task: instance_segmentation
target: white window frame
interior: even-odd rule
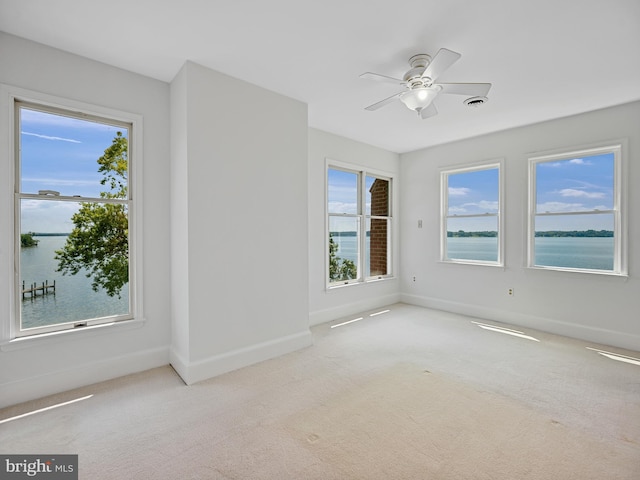
[[[535,154],[529,157],[528,219],[527,236],[527,267],[532,269],[618,276],[627,277],[627,241],[626,174],[626,139],[589,146],[585,146]],[[612,270],[602,270],[539,265],[535,265],[535,217],[557,215],[591,215],[593,214],[613,214],[614,222],[614,264]],[[541,163],[567,160],[598,155],[608,153],[614,153],[614,183],[613,210],[574,211],[568,212],[537,212],[537,199],[536,166]]]
[[[504,267],[504,175],[504,159],[494,159],[477,163],[448,167],[440,168],[441,194],[440,233],[440,261],[444,263],[474,265]],[[481,218],[484,217],[497,217],[497,233],[498,249],[496,261],[489,261],[465,259],[452,259],[448,258],[447,249],[447,220],[450,218]],[[498,209],[497,213],[493,213],[462,215],[449,215],[449,198],[448,177],[452,175],[492,169],[498,169]]]
[[[142,207],[143,119],[141,115],[121,111],[7,85],[0,84],[0,140],[5,146],[0,152],[0,209],[0,242],[7,247],[0,250],[0,293],[8,301],[0,303],[0,344],[3,350],[24,346],[47,339],[60,338],[61,334],[83,336],[82,331],[90,331],[93,335],[97,330],[143,322],[144,317],[143,308]],[[16,149],[19,144],[19,133],[16,128],[16,102],[54,113],[66,112],[77,118],[105,119],[116,123],[129,125],[128,149],[129,153],[128,188],[129,198],[126,203],[128,208],[129,228],[129,314],[44,327],[27,332],[20,330],[19,259],[18,229],[19,225],[19,203],[21,198],[34,198],[34,195],[25,195],[19,191]],[[55,199],[67,200],[62,195]],[[74,198],[68,200],[92,200]]]
[[[394,222],[394,204],[393,199],[395,176],[390,173],[343,162],[327,159],[325,167],[325,246],[324,250],[325,262],[325,279],[326,289],[329,290],[345,286],[364,284],[394,278],[393,243],[395,227]],[[329,268],[329,218],[332,216],[352,217],[358,219],[359,230],[358,235],[359,239],[358,250],[358,274],[356,279],[330,282]],[[363,275],[365,262],[366,242],[366,221],[371,218],[388,219],[387,255],[388,271],[387,275],[376,275],[367,277]],[[357,194],[357,214],[333,214],[329,212],[328,207],[329,188],[328,173],[330,169],[353,173],[358,175]],[[373,216],[366,213],[366,180],[367,176],[389,181],[389,196],[388,216]]]

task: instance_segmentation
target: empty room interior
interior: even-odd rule
[[[543,479],[640,479],[640,169],[640,3],[636,0],[510,2],[506,0],[468,1],[152,1],[0,1],[0,478],[25,478],[29,465],[60,469],[74,478],[331,479]],[[57,462],[75,458],[74,468]]]

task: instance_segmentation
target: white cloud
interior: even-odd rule
[[[537,204],[537,212],[542,213],[570,212],[591,210],[585,208],[583,204],[579,203],[548,202]]]
[[[448,192],[450,196],[465,196],[471,191],[469,188],[463,187],[454,188],[456,187],[449,187]]]
[[[53,186],[96,186],[99,184],[99,180],[93,179],[76,179],[78,180],[70,179],[42,178],[34,178],[28,177],[22,179],[23,183],[36,183],[40,185]]]
[[[498,201],[481,200],[480,202],[468,202],[454,207],[450,207],[450,213],[457,209],[456,213],[468,212],[470,210],[474,210],[476,214],[478,210],[483,211],[481,212],[497,211],[499,206]]]
[[[592,165],[592,163],[590,161],[582,159],[583,158],[577,158],[569,161],[570,164],[581,165]]]
[[[357,213],[357,204],[353,203],[335,202],[329,202],[328,206],[329,212],[334,213]]]
[[[537,165],[545,167],[557,168],[562,167],[568,165],[593,165],[590,161],[579,158],[574,159],[557,161],[547,162],[542,162]]]
[[[71,216],[79,209],[79,204],[75,202],[60,202],[29,200],[23,200],[21,204],[21,232],[53,232],[58,233],[71,231],[74,225],[71,221]]]
[[[466,208],[465,208],[462,206],[450,206],[449,209],[449,215],[455,215],[462,214],[466,214],[467,212]]]
[[[482,210],[493,211],[497,211],[499,206],[499,205],[498,201],[490,201],[482,200],[476,205]]]
[[[23,135],[32,136],[43,139],[48,140],[57,141],[61,141],[73,143],[81,143],[83,142],[73,139],[54,136],[44,135],[30,132],[22,131],[21,134]]]
[[[600,198],[604,198],[605,194],[601,192],[588,192],[584,190],[570,189],[563,189],[559,191],[561,196],[566,197],[576,197],[594,199]]]

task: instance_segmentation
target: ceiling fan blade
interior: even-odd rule
[[[422,78],[427,77],[434,81],[446,70],[458,60],[461,56],[461,54],[452,51],[445,48],[441,48],[422,74]]]
[[[367,72],[360,75],[360,78],[368,79],[381,82],[397,84],[401,85],[405,85],[405,82],[402,80],[387,76],[369,72]]]
[[[423,119],[425,119],[434,116],[438,114],[438,111],[433,102],[426,107],[421,110],[419,116]]]
[[[476,96],[486,96],[488,93],[492,85],[491,83],[440,83],[439,86],[442,87],[441,93],[446,94],[453,94],[469,96],[469,97]]]
[[[404,92],[400,92],[383,100],[373,104],[365,108],[365,110],[372,111],[376,110],[392,102],[401,96]]]

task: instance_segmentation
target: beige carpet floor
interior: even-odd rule
[[[0,410],[0,444],[1,453],[78,453],[80,479],[493,479],[640,479],[640,365],[611,359],[586,346],[638,359],[640,354],[516,328],[526,337],[507,334],[494,322],[481,322],[498,327],[497,331],[479,327],[475,319],[401,304],[388,307],[384,313],[368,312],[314,328],[315,346],[187,387],[168,366]],[[79,401],[36,413],[31,412],[75,400]],[[359,321],[330,328],[361,316]]]

